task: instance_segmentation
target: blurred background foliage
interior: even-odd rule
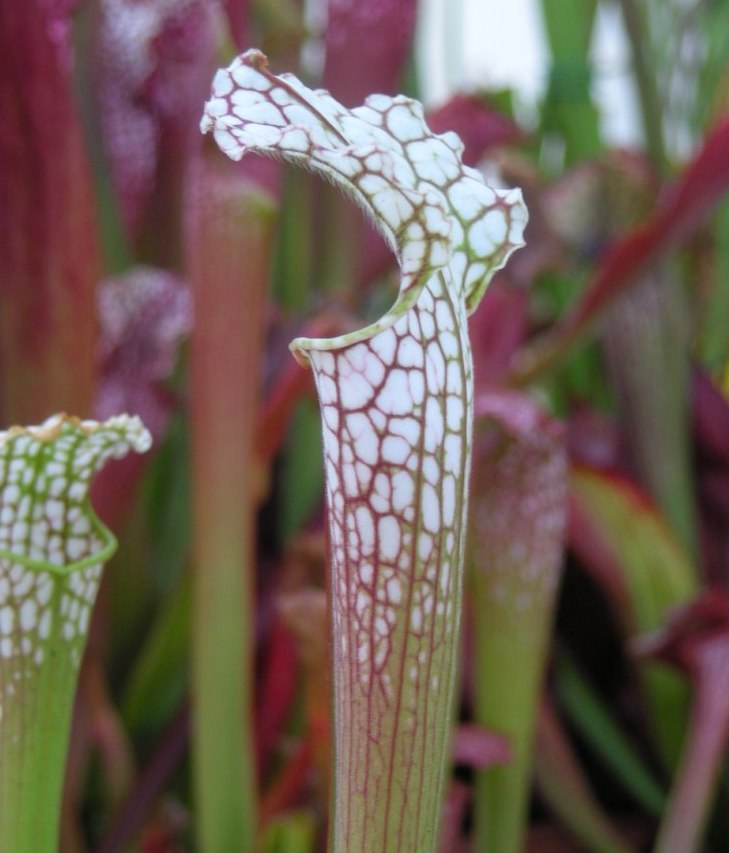
[[[103,417],[124,410],[141,415],[157,439],[153,454],[116,463],[96,481],[94,504],[122,541],[99,596],[78,695],[65,795],[61,850],[259,850],[293,853],[323,849],[329,768],[325,519],[318,414],[310,376],[290,359],[286,344],[296,335],[328,335],[352,329],[387,306],[394,294],[393,258],[357,210],[311,176],[252,158],[228,163],[197,130],[213,70],[252,44],[267,52],[274,71],[290,70],[351,106],[373,92],[421,94],[424,70],[412,46],[421,5],[414,0],[301,2],[285,0],[31,0],[0,3],[0,421],[34,423],[56,410]],[[465,142],[464,159],[494,180],[523,187],[530,211],[527,245],[497,277],[472,322],[477,391],[471,574],[452,780],[444,813],[443,851],[729,850],[727,753],[729,706],[729,4],[723,0],[543,0],[540,11],[550,63],[539,110],[526,122],[514,92],[480,89],[458,92],[428,113],[433,130],[455,129]],[[641,144],[628,150],[607,145],[596,102],[590,43],[600,9],[621,16],[639,108]],[[458,54],[455,24],[442,30],[452,57]]]

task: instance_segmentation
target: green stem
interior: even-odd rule
[[[53,577],[51,603],[53,629],[47,641],[47,651],[37,669],[30,660],[19,669],[17,659],[0,657],[0,680],[6,697],[12,685],[17,684],[16,702],[4,701],[0,729],[2,756],[0,763],[0,837],[2,848],[20,853],[44,853],[56,850],[58,837],[62,792],[73,702],[81,647],[76,643],[70,644],[62,635],[60,608],[65,581]]]
[[[198,847],[207,853],[230,853],[255,849],[257,809],[255,754],[252,729],[254,577],[254,525],[258,494],[253,469],[260,359],[263,337],[263,307],[272,221],[270,204],[221,162],[216,173],[204,161],[193,199],[194,221],[190,236],[190,271],[196,302],[196,319],[191,352],[194,579],[192,684],[195,784],[198,807]],[[245,288],[241,288],[240,275],[245,271]]]
[[[648,50],[649,42],[645,32],[646,28],[641,9],[636,0],[620,0],[621,12],[630,44],[636,85],[639,99],[648,155],[653,165],[660,174],[667,172],[667,161],[662,124],[662,105]]]
[[[729,737],[729,716],[726,712],[726,690],[729,683],[729,666],[723,639],[716,643],[716,653],[704,655],[704,670],[699,674],[689,728],[679,766],[675,775],[675,781],[654,848],[657,853],[685,853],[699,850],[720,777]]]
[[[568,165],[597,156],[602,149],[598,115],[590,94],[591,72],[589,60],[590,41],[596,8],[596,0],[542,0],[541,7],[552,58],[548,91],[543,103],[542,125],[545,131],[554,133],[565,142],[564,163]]]
[[[475,826],[477,849],[501,853],[515,853],[523,847],[532,774],[535,719],[548,651],[556,589],[560,574],[566,514],[567,480],[566,456],[560,426],[546,417],[527,397],[513,392],[476,397],[476,430],[471,542],[471,606],[474,622],[474,720],[487,728],[508,737],[512,755],[510,763],[479,770],[476,781]]]

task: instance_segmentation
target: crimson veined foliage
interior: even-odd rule
[[[297,358],[313,368],[322,412],[331,558],[330,590],[334,677],[334,789],[331,832],[334,849],[389,849],[400,842],[410,849],[432,850],[437,841],[456,675],[471,434],[472,372],[466,315],[475,309],[491,276],[520,244],[527,214],[518,191],[496,191],[460,159],[462,144],[453,132],[435,136],[426,126],[421,105],[403,96],[370,95],[363,106],[348,110],[323,91],[311,91],[292,75],[272,76],[261,53],[252,49],[217,73],[202,123],[229,158],[239,159],[248,151],[289,159],[333,181],[366,210],[389,243],[400,265],[400,288],[394,306],[378,320],[361,330],[330,339],[297,339],[290,345]]]

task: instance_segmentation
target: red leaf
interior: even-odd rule
[[[729,706],[726,701],[729,690],[729,594],[724,590],[715,589],[707,591],[688,605],[672,613],[665,628],[635,644],[636,650],[643,654],[651,654],[680,668],[691,679],[694,695],[690,724],[666,814],[662,823],[656,847],[664,853],[678,853],[699,848],[729,741]]]
[[[634,643],[634,648],[639,654],[654,656],[679,668],[687,674],[698,688],[698,680],[702,678],[707,661],[713,656],[713,650],[719,642],[725,647],[724,656],[729,661],[729,592],[716,588],[707,590],[687,605],[676,609],[669,615],[665,628],[643,637]]]
[[[154,0],[141,4],[135,0],[109,0],[103,4],[97,40],[98,69],[96,79],[98,107],[104,148],[124,221],[131,234],[137,237],[148,204],[162,188],[164,193],[178,194],[185,156],[191,145],[199,146],[198,114],[213,62],[213,3],[209,0],[181,0],[171,3]],[[176,243],[176,237],[169,225],[169,216],[161,216],[158,208],[154,213],[168,223],[164,235],[168,244]],[[169,200],[177,211],[182,207],[180,197]]]
[[[461,830],[466,814],[470,798],[470,787],[455,779],[451,784],[444,806],[439,850],[443,853],[455,853],[460,849],[459,842]]]
[[[729,403],[707,374],[697,367],[693,375],[693,407],[694,431],[700,452],[711,460],[729,466]]]
[[[481,769],[494,765],[508,764],[512,759],[512,753],[507,737],[496,733],[478,724],[461,724],[455,729],[452,749],[454,762],[458,764],[465,764],[477,769]]]
[[[370,0],[366,3],[355,0],[329,0],[326,36],[326,56],[323,80],[324,86],[339,100],[347,106],[359,104],[371,93],[394,94],[409,54],[414,28],[417,3],[413,0]]]
[[[256,711],[256,743],[259,773],[263,774],[266,769],[266,764],[283,737],[285,724],[296,698],[296,651],[294,642],[290,632],[286,630],[280,618],[275,618],[267,634],[264,652],[264,666],[258,681],[257,691],[258,697]]]
[[[729,405],[720,391],[703,371],[696,367],[693,376],[693,423],[698,463],[696,482],[700,509],[701,532],[701,553],[705,579],[726,585],[729,579]]]
[[[619,458],[621,437],[614,421],[604,414],[594,409],[584,406],[577,407],[571,415],[567,425],[567,444],[570,458],[574,463],[600,469],[616,468]]]
[[[160,386],[169,377],[175,363],[178,346],[192,328],[192,298],[186,284],[173,273],[150,267],[136,267],[123,275],[107,278],[100,283],[97,293],[100,333],[101,381],[95,404],[95,415],[101,419],[123,412],[140,415],[156,440],[162,437],[174,408],[174,401]]]
[[[486,291],[478,310],[468,319],[473,355],[475,388],[479,391],[499,385],[507,374],[509,365],[517,348],[525,339],[528,327],[529,300],[527,291],[523,288],[502,286],[498,275]]]
[[[38,1],[0,3],[0,224],[0,318],[0,405],[2,421],[37,423],[53,411],[68,410],[87,417],[95,378],[93,290],[99,275],[97,229],[88,162],[71,88],[67,38],[68,22],[57,3],[47,9]]]
[[[474,167],[487,149],[515,142],[521,137],[521,131],[511,119],[489,105],[485,97],[474,94],[457,94],[439,108],[428,113],[428,125],[436,134],[454,130],[464,143],[463,162]]]
[[[297,403],[304,397],[313,393],[314,387],[313,378],[310,372],[302,371],[297,363],[287,357],[285,362],[271,382],[271,386],[266,395],[259,418],[256,451],[260,463],[265,466],[270,464],[283,443]],[[349,328],[343,316],[327,313],[323,313],[297,330],[297,336],[322,337],[345,333]]]
[[[667,192],[655,213],[644,225],[628,233],[607,252],[596,277],[579,303],[563,321],[520,357],[513,380],[519,384],[527,383],[535,375],[553,365],[564,352],[586,332],[590,324],[624,289],[632,284],[660,257],[685,242],[708,217],[729,186],[729,119],[723,119],[706,139],[704,146],[685,170],[675,187]]]

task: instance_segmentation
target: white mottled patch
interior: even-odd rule
[[[443,523],[447,526],[452,526],[455,520],[456,500],[456,482],[453,475],[448,474],[443,477],[442,495]]]
[[[390,188],[387,192],[383,192],[377,195],[373,200],[374,205],[377,213],[386,222],[393,233],[397,232],[401,223],[409,219],[414,213],[414,208],[410,201],[402,195],[394,193]],[[417,254],[422,254],[422,249],[418,248],[416,250]]]
[[[362,493],[364,493],[369,489],[373,474],[373,469],[372,467],[361,462],[356,462],[355,467],[356,475],[359,482]]]
[[[23,598],[30,592],[34,585],[36,580],[36,576],[35,573],[29,570],[23,570],[19,579],[16,583],[14,589],[14,593],[17,598]]]
[[[69,560],[74,562],[83,558],[87,552],[88,543],[86,539],[75,537],[69,537],[66,541],[66,553]]]
[[[451,331],[443,331],[439,337],[439,342],[444,356],[448,359],[456,359],[459,353],[459,343],[457,338]],[[460,387],[460,378],[458,384],[454,389],[449,386],[449,390],[455,390]]]
[[[460,475],[463,458],[463,445],[460,435],[454,434],[450,434],[446,436],[444,443],[444,470],[457,476]]]
[[[428,345],[426,353],[426,373],[429,390],[436,392],[440,391],[445,387],[446,367],[444,356],[438,341],[434,340]]]
[[[363,408],[371,399],[374,393],[374,387],[367,375],[356,372],[352,372],[347,375],[340,375],[339,380],[339,400],[342,406],[346,410],[351,410]]]
[[[375,635],[381,637],[385,637],[389,635],[390,629],[386,619],[382,616],[377,616],[374,621],[374,629]]]
[[[397,359],[399,366],[404,367],[422,367],[424,363],[423,346],[410,335],[401,340],[398,348]]]
[[[440,449],[445,432],[443,415],[439,401],[433,397],[429,397],[426,403],[425,422],[424,444],[426,451],[433,453]]]
[[[401,141],[406,142],[420,138],[423,134],[423,125],[405,105],[398,105],[391,108],[387,116],[388,126]]]
[[[35,631],[37,620],[37,607],[35,601],[31,599],[26,599],[21,605],[19,613],[19,622],[21,629],[25,632]]]
[[[392,418],[390,421],[390,432],[395,435],[403,437],[410,446],[414,446],[419,442],[421,433],[421,427],[419,421],[411,417],[405,417],[403,418]]]
[[[436,304],[436,310],[435,314],[437,326],[440,332],[448,331],[454,329],[454,320],[451,308],[445,299],[439,299]]]
[[[14,610],[11,607],[6,605],[0,609],[0,634],[11,634],[14,628],[15,618]]]
[[[263,125],[283,126],[288,122],[282,114],[273,104],[263,101],[246,107],[242,106],[236,106],[232,111],[248,122]]]
[[[375,531],[373,515],[371,511],[365,506],[361,505],[355,509],[355,520],[357,531],[363,544],[363,550],[370,552],[374,546]]]
[[[380,641],[380,642],[376,644],[376,648],[374,662],[375,667],[379,670],[385,665],[389,653],[390,647],[385,636]]]
[[[383,439],[381,453],[381,457],[384,462],[397,465],[404,465],[411,451],[411,447],[406,440],[401,437],[389,435]]]
[[[464,405],[460,397],[452,394],[447,397],[446,404],[446,420],[449,431],[460,431],[465,413]]]
[[[386,414],[401,415],[409,413],[412,408],[412,401],[409,391],[407,372],[400,369],[392,369],[389,374],[376,400],[377,407]]]
[[[361,587],[358,588],[355,600],[355,611],[360,618],[363,619],[370,609],[371,603],[371,596],[366,590]]]
[[[213,94],[219,98],[224,98],[225,96],[230,94],[233,89],[233,82],[229,74],[221,68],[215,72],[215,77],[213,77]]]
[[[379,518],[378,525],[379,548],[380,556],[385,560],[394,560],[399,554],[401,547],[401,531],[398,519],[393,514]]]
[[[360,492],[359,482],[356,473],[355,469],[353,464],[348,463],[343,465],[341,469],[342,477],[345,493],[349,497],[356,497]]]
[[[486,257],[495,247],[504,243],[507,235],[507,224],[503,215],[496,211],[491,211],[474,222],[469,229],[469,241],[473,251],[478,257]]]
[[[411,505],[414,498],[414,484],[412,475],[406,471],[398,471],[393,475],[392,480],[393,491],[392,500],[392,507],[395,512],[402,513],[407,507]]]
[[[422,602],[422,606],[423,612],[426,616],[430,616],[433,610],[434,598],[431,592],[428,592],[424,597]]]
[[[45,505],[46,509],[46,516],[53,528],[57,530],[62,527],[64,520],[64,504],[59,500],[48,500]]]
[[[432,485],[434,485],[439,481],[441,474],[440,468],[435,458],[429,455],[423,460],[423,474],[426,481]]]
[[[368,465],[373,465],[377,462],[379,453],[379,440],[368,417],[361,413],[355,413],[347,416],[346,422],[348,431],[352,437],[354,453],[357,459]]]
[[[369,342],[369,345],[386,366],[392,364],[395,354],[397,346],[397,336],[391,327],[374,336]]]
[[[51,610],[45,609],[42,614],[38,626],[38,634],[41,639],[44,640],[48,638],[50,634],[51,622]]]
[[[420,314],[420,328],[425,339],[430,340],[435,334],[435,317],[428,311],[422,311]]]
[[[399,604],[402,598],[402,585],[399,578],[392,578],[387,583],[386,588],[388,600],[393,604]]]
[[[447,594],[450,580],[450,572],[451,570],[449,561],[445,561],[441,567],[439,581],[440,588],[442,593]]]
[[[271,88],[270,82],[254,69],[247,66],[238,59],[231,65],[231,70],[232,78],[238,86],[244,89],[252,89],[260,91],[266,91]]]
[[[431,533],[436,533],[440,530],[441,524],[441,514],[440,501],[436,492],[432,485],[427,483],[423,485],[421,503],[421,516],[424,529]]]
[[[413,404],[415,406],[421,405],[424,398],[425,388],[425,384],[423,375],[420,371],[410,370],[408,373],[408,385]]]

